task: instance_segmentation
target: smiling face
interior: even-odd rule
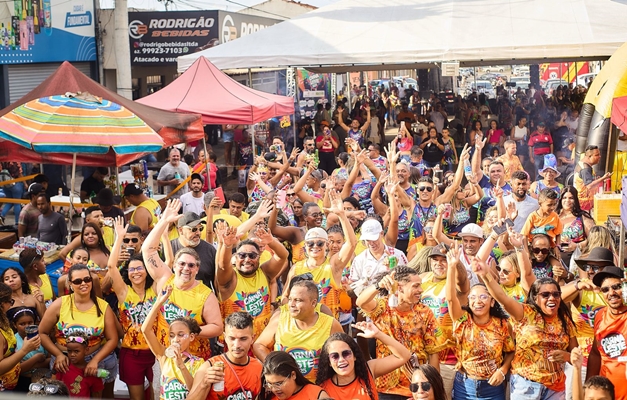
[[[414,371],[411,382],[418,384],[418,391],[411,394],[414,400],[436,400],[435,397],[434,391],[431,386],[428,391],[424,391],[421,384],[430,382],[428,380],[422,371],[418,369]]]
[[[475,256],[477,253],[483,242],[483,240],[477,237],[471,236],[463,236],[462,241],[463,249],[465,254],[471,256]]]
[[[434,185],[428,182],[419,182],[417,189],[419,195],[419,199],[424,202],[428,202],[432,200]]]
[[[288,308],[291,316],[296,319],[304,319],[311,315],[315,311],[315,307],[317,303],[317,298],[313,298],[313,297],[306,287],[300,286],[294,286],[289,294],[288,301]]]
[[[70,283],[70,287],[73,292],[85,296],[89,296],[92,288],[93,283],[91,279],[92,278],[89,270],[85,269],[78,270],[72,271],[71,275],[68,273],[68,282]],[[77,281],[80,280],[80,284],[75,284],[74,281]],[[86,278],[89,282],[84,282]]]
[[[327,351],[329,355],[329,360],[332,368],[338,376],[350,376],[354,374],[355,366],[355,362],[353,353],[349,345],[343,341],[339,340],[331,341],[327,346]]]
[[[308,227],[312,228],[313,227],[321,227],[323,220],[323,215],[321,210],[317,205],[309,207],[305,216],[305,220]]]
[[[252,245],[245,244],[241,246],[237,251],[235,259],[236,259],[236,267],[241,274],[245,276],[250,276],[254,275],[259,267],[259,251]]]
[[[512,265],[507,259],[502,259],[499,264],[498,268],[499,274],[499,283],[506,287],[512,287],[516,285],[519,275],[514,265]]]
[[[177,149],[172,149],[169,154],[169,160],[171,165],[175,167],[177,167],[180,163],[181,158],[180,151]]]
[[[86,265],[89,260],[89,255],[87,251],[83,249],[78,249],[73,252],[71,260],[72,260],[72,265],[77,264],[82,264]]]
[[[136,285],[143,286],[145,281],[147,277],[147,272],[143,262],[140,260],[133,260],[129,262],[128,269],[128,273],[129,279],[132,283]]]
[[[612,277],[604,279],[602,283],[600,288],[602,294],[606,301],[608,305],[611,309],[618,310],[624,307],[622,300],[622,290],[623,292],[621,281],[619,278],[614,278]]]
[[[504,173],[504,169],[502,165],[500,164],[491,164],[489,167],[489,172],[490,180],[493,184],[497,184],[497,182],[503,178]],[[501,181],[501,185],[505,182]]]
[[[406,184],[410,175],[409,167],[405,164],[404,163],[400,163],[396,165],[396,172],[398,176],[400,185],[405,184]]]
[[[422,299],[422,295],[423,291],[421,279],[419,275],[410,275],[408,282],[399,282],[398,288],[399,287],[398,291],[399,301],[411,304],[416,304],[420,303]]]
[[[174,265],[174,271],[175,277],[179,282],[184,283],[189,283],[195,281],[199,268],[198,261],[192,255],[183,253],[184,254],[180,254]]]
[[[531,248],[532,258],[537,262],[543,262],[547,259],[548,255],[548,250],[550,249],[550,245],[549,241],[546,237],[542,236],[536,236],[532,242],[532,250]]]
[[[98,241],[99,241],[98,235],[93,227],[87,227],[84,229],[83,234],[83,243],[88,247],[95,247],[98,245]]]
[[[561,202],[562,208],[563,210],[572,211],[574,206],[574,197],[572,193],[568,192],[564,192],[562,196]]]
[[[447,272],[447,266],[448,266],[446,257],[437,255],[439,256],[434,256],[430,257],[431,259],[431,269],[435,277],[439,279],[445,279]]]
[[[469,302],[469,306],[472,311],[473,315],[477,317],[483,317],[489,314],[491,308],[494,304],[495,300],[491,296],[488,291],[484,286],[478,285],[472,288],[468,296]]]
[[[540,209],[543,213],[548,214],[549,214],[555,211],[557,206],[557,199],[547,199],[539,203]]]
[[[496,210],[492,210],[487,213],[485,218],[485,222],[489,228],[491,228],[495,226],[498,221],[498,211]]]
[[[556,316],[558,311],[561,300],[559,287],[553,284],[545,284],[540,286],[538,293],[535,300],[538,305],[544,314],[548,316]]]

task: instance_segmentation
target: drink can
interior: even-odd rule
[[[222,381],[214,383],[212,387],[213,391],[218,392],[223,392],[224,390],[224,380],[222,380]],[[213,364],[214,367],[219,368],[223,371],[224,371],[224,364],[222,361],[218,361]]]
[[[609,178],[604,181],[604,191],[607,192],[611,192],[611,179]]]
[[[27,327],[26,325],[25,331],[27,339],[31,339],[35,337],[39,334],[37,325],[28,325]]]
[[[388,265],[389,269],[395,269],[398,264],[398,260],[396,256],[394,255],[390,255],[392,256],[388,256]]]
[[[97,371],[96,375],[98,378],[107,379],[110,377],[110,372],[106,369],[98,368]]]
[[[446,203],[445,205],[444,203],[444,209],[442,213],[442,216],[443,220],[447,220],[450,218],[452,209],[452,205],[450,203]]]

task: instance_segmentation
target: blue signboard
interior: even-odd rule
[[[1,2],[0,10],[0,64],[15,64],[70,61],[95,61],[97,54],[95,38],[93,1],[89,0],[8,0]]]

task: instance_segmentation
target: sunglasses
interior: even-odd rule
[[[9,303],[11,307],[12,306],[13,306],[15,302],[15,299],[11,298],[3,301],[0,302],[5,303]]]
[[[123,243],[127,244],[131,242],[135,244],[137,244],[139,242],[139,238],[124,238],[123,241]]]
[[[313,213],[309,215],[310,217],[315,218],[320,218],[324,215],[323,214],[318,212],[319,213]]]
[[[32,383],[29,386],[29,391],[38,393],[43,392],[47,394],[57,394],[60,388],[59,385],[50,384]]]
[[[478,299],[482,301],[487,301],[490,297],[489,295],[485,294],[482,294],[478,295],[474,295],[468,296],[468,298],[470,301],[474,301]]]
[[[582,266],[581,265],[581,269],[586,272],[591,271],[592,271],[595,273],[599,272],[600,270],[604,268],[605,267],[599,266],[586,264]]]
[[[254,252],[238,252],[237,254],[239,259],[242,260],[243,260],[248,257],[248,258],[252,260],[256,260],[259,256],[259,254]]]
[[[549,291],[545,292],[542,292],[538,293],[538,296],[542,297],[544,299],[548,299],[551,297],[555,298],[556,299],[560,299],[561,297],[561,292],[559,291],[554,291],[550,292]]]
[[[326,241],[319,240],[321,241],[312,241],[306,242],[307,249],[308,248],[312,248],[317,247],[321,248],[324,246],[325,242]]]
[[[423,232],[428,233],[432,233],[433,231],[433,227],[426,227],[422,229],[425,231]]]
[[[38,257],[39,258],[43,256],[43,253],[38,249],[36,249],[36,254],[27,265],[32,265]]]
[[[201,225],[196,227],[191,228],[191,227],[185,226],[183,227],[189,229],[193,233],[198,232],[196,231],[202,232],[204,230],[204,226]]]
[[[128,272],[129,274],[137,272],[141,272],[145,270],[146,269],[142,266],[136,266],[138,267],[134,267],[128,268]]]
[[[295,193],[287,193],[286,195],[287,197],[291,197],[295,196]]]
[[[508,276],[512,271],[501,269],[501,268],[497,266],[496,268],[498,272],[503,272],[504,275]]]
[[[80,278],[72,280],[70,282],[75,285],[79,285],[83,283],[91,283],[93,280],[91,276],[88,276],[81,279]]]
[[[334,362],[338,362],[340,358],[340,355],[345,361],[353,356],[353,352],[350,350],[345,350],[340,353],[337,352],[329,353],[329,359]]]
[[[417,393],[421,388],[423,392],[427,392],[432,389],[430,388],[432,387],[431,383],[427,382],[419,382],[415,383],[410,383],[409,388],[412,393]]]
[[[550,250],[547,248],[534,248],[536,247],[532,248],[532,252],[536,254],[538,254],[543,253],[541,254],[546,255],[548,254]]]
[[[179,267],[183,268],[186,266],[191,269],[195,268],[198,265],[195,263],[191,263],[193,262],[188,263],[183,261],[176,262]]]
[[[69,336],[66,341],[68,343],[75,343],[84,344],[87,342],[85,338],[78,336]]]
[[[423,186],[418,188],[419,191],[422,192],[426,190],[426,191],[431,192],[433,191],[433,187]]]
[[[616,283],[616,284],[609,286],[604,286],[600,288],[600,291],[605,294],[609,292],[610,290],[610,289],[616,292],[622,289],[622,283]]]
[[[272,383],[268,382],[265,382],[264,385],[266,389],[271,391],[274,390],[279,390],[290,378],[291,377],[287,377],[286,379],[281,382]]]

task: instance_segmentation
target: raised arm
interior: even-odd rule
[[[333,213],[338,216],[346,240],[337,255],[331,261],[334,274],[342,274],[342,272],[346,266],[351,260],[354,254],[354,251],[357,245],[357,240],[352,226],[345,213],[342,200],[339,194],[334,189],[329,189],[331,201],[331,208],[324,210]]]
[[[128,227],[125,224],[124,218],[119,216],[115,218],[114,226],[116,237],[112,248],[111,249],[111,253],[108,259],[108,274],[112,281],[112,287],[118,299],[118,301],[123,302],[126,297],[128,289],[127,285],[124,283],[117,264],[123,241],[125,235]]]
[[[365,133],[370,126],[371,120],[370,106],[368,105],[366,108],[367,118],[366,122],[364,124],[361,128],[361,130]]]
[[[182,205],[179,199],[169,199],[166,207],[159,220],[145,240],[142,246],[142,253],[147,270],[157,285],[157,290],[161,290],[166,282],[173,273],[170,267],[161,260],[158,253],[159,245],[163,232],[167,230],[171,223],[177,222],[183,215],[179,215],[179,211]]]
[[[516,252],[521,276],[520,283],[522,288],[528,293],[532,285],[535,281],[536,277],[533,272],[527,239],[524,235],[514,231],[512,227],[508,227],[509,240]]]
[[[454,241],[444,234],[443,227],[443,219],[442,217],[444,209],[444,204],[438,206],[437,213],[433,228],[433,236],[438,243],[443,243],[450,247],[454,244]]]
[[[492,297],[502,305],[509,314],[513,317],[515,321],[520,321],[523,317],[524,309],[522,304],[512,297],[507,295],[499,284],[498,279],[484,262],[475,258],[472,263],[473,270],[482,280],[485,284]]]
[[[294,187],[294,191],[299,198],[304,202],[317,202],[317,199],[308,193],[304,189],[305,183],[307,179],[315,169],[314,163],[312,161],[307,167],[304,172],[302,177],[295,183]]]
[[[464,312],[460,301],[458,298],[458,294],[456,289],[457,275],[457,265],[460,261],[453,254],[459,250],[455,248],[451,248],[447,253],[447,261],[448,265],[447,272],[447,278],[445,286],[445,293],[449,308],[449,312],[452,320],[455,321],[462,317]]]
[[[484,175],[481,167],[481,163],[482,159],[481,156],[482,150],[486,143],[487,139],[483,139],[479,137],[475,144],[475,151],[473,155],[471,164],[473,173],[477,182],[480,182]]]
[[[466,143],[460,157],[460,161],[456,170],[452,184],[447,187],[444,192],[441,196],[437,197],[435,201],[436,205],[450,203],[460,187],[463,180],[464,174],[464,161],[470,159],[470,149]]]
[[[356,152],[351,156],[354,157],[354,163],[352,168],[345,183],[344,187],[341,194],[342,198],[350,197],[353,185],[355,182],[359,173],[359,165]],[[366,154],[366,150],[361,150],[359,154]]]
[[[218,240],[218,244],[216,254],[217,265],[215,278],[216,282],[216,286],[221,292],[224,287],[227,291],[236,284],[236,275],[231,262],[232,254],[232,248],[237,244],[238,240],[236,234],[236,228],[232,227],[229,227],[227,223],[223,221],[218,221],[216,225],[216,236]]]
[[[376,214],[383,216],[387,213],[388,207],[383,201],[381,197],[381,189],[387,180],[388,176],[386,173],[381,179],[379,179],[375,185],[371,194],[371,199],[374,210]]]
[[[398,225],[400,213],[397,201],[393,196],[393,194],[403,192],[404,195],[406,193],[400,188],[398,180],[394,181],[390,181],[385,187],[388,194],[389,204],[389,215],[388,228],[385,235],[386,243],[394,248],[398,240],[398,233],[399,229]],[[414,211],[415,203],[410,209],[412,216]]]
[[[375,339],[389,349],[392,354],[383,358],[372,359],[367,362],[369,368],[375,378],[385,375],[399,368],[409,361],[411,357],[411,352],[402,344],[393,338],[380,331],[375,324],[371,322],[359,322],[351,326],[362,331],[356,335],[368,339]]]
[[[256,186],[260,187],[264,192],[266,194],[270,193],[273,189],[270,185],[266,184],[258,173],[254,172],[250,172],[249,175],[249,181],[253,182],[252,188],[248,189],[249,193],[250,192],[255,189],[253,188]]]
[[[278,206],[274,208],[270,214],[268,222],[268,229],[278,238],[282,240],[287,241],[293,245],[300,243],[304,239],[304,235],[301,229],[297,227],[287,226],[289,227],[284,227],[277,225]]]
[[[342,115],[344,108],[342,107],[343,108],[338,108],[338,115],[337,113],[338,118],[337,119],[338,123],[342,129],[343,129],[348,132],[350,129],[350,127],[349,127],[344,123]]]
[[[158,359],[164,356],[165,348],[157,338],[154,332],[154,325],[162,307],[165,303],[171,294],[173,289],[170,285],[159,293],[155,302],[141,326],[141,330],[151,351],[156,357]]]

